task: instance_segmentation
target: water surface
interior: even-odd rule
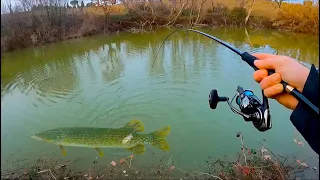
[[[165,29],[154,32],[142,33],[120,33],[119,35],[107,36],[102,35],[52,44],[36,48],[31,48],[3,54],[1,77],[1,137],[6,136],[2,149],[1,168],[6,167],[6,159],[34,159],[37,155],[54,156],[64,159],[82,159],[76,166],[83,167],[90,166],[97,155],[92,149],[72,147],[67,147],[67,156],[63,158],[57,146],[48,143],[32,140],[30,136],[41,131],[61,127],[120,127],[132,119],[138,119],[145,124],[145,132],[148,133],[168,125],[172,126],[172,131],[168,138],[171,148],[170,152],[164,152],[154,147],[148,146],[145,154],[134,159],[137,166],[155,162],[163,157],[172,155],[176,166],[181,168],[204,169],[202,162],[209,156],[220,158],[226,155],[233,157],[240,149],[240,142],[235,135],[240,130],[243,134],[245,143],[252,148],[258,148],[262,139],[266,139],[269,148],[280,155],[294,155],[301,160],[312,157],[307,163],[311,166],[318,166],[318,156],[295,130],[289,119],[291,112],[272,100],[270,102],[273,126],[271,130],[262,133],[256,130],[251,123],[247,123],[239,116],[231,112],[227,104],[219,104],[215,112],[208,107],[208,94],[211,89],[216,88],[221,96],[233,96],[238,85],[252,90],[261,98],[259,86],[252,78],[253,70],[233,52],[205,37],[194,33],[178,33],[167,40],[156,59],[155,56],[163,40],[171,31]],[[319,41],[317,36],[283,33],[267,30],[250,30],[246,36],[244,29],[227,29],[209,28],[202,30],[226,41],[244,51],[253,52],[264,52],[291,56],[301,61],[318,66],[319,52]],[[106,156],[98,160],[99,164],[108,164],[113,160],[118,160],[129,155],[130,151],[119,149],[103,149]],[[298,146],[293,140],[298,139],[304,142],[305,146]]]

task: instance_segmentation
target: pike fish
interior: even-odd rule
[[[66,156],[66,151],[65,146],[71,146],[93,148],[97,152],[100,157],[104,156],[103,151],[99,148],[123,148],[128,150],[136,154],[143,154],[145,151],[145,144],[149,144],[167,152],[170,148],[166,138],[170,132],[171,128],[169,125],[161,129],[155,131],[148,134],[138,134],[144,131],[144,125],[141,121],[137,120],[132,120],[124,126],[120,128],[105,128],[83,127],[67,127],[48,130],[31,136],[34,139],[50,143],[53,143],[58,145],[63,155]]]

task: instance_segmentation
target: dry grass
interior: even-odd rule
[[[312,2],[305,1],[303,4],[294,4],[284,3],[281,7],[277,12],[273,18],[274,24],[274,26],[279,27],[283,29],[292,30],[298,32],[306,33],[319,34],[319,2],[315,5],[312,4]]]
[[[256,0],[254,7],[252,11],[252,16],[259,16],[270,17],[272,13],[275,8],[275,3],[269,0]],[[209,0],[205,3],[203,11],[207,11],[208,9],[212,7],[212,4],[218,4],[218,3],[226,6],[230,9],[231,9],[237,6],[238,4],[236,0]],[[127,12],[126,8],[122,5],[113,5],[111,9],[111,13],[114,14],[118,15],[123,14]],[[95,7],[87,7],[83,9],[90,13],[98,14],[103,15],[103,11],[99,8]],[[249,0],[245,7],[247,8],[251,3],[251,1]],[[164,4],[169,5],[173,5],[166,1],[163,1]],[[200,0],[195,3],[200,4]],[[187,0],[182,0],[181,3],[182,3]]]
[[[272,13],[276,6],[276,4],[270,0],[256,0],[255,3],[254,7],[252,11],[252,16],[257,16],[270,17]],[[212,4],[216,5],[219,4],[223,5],[230,9],[235,8],[233,7],[239,6],[239,2],[243,1],[241,0],[207,0],[204,6],[204,9],[202,10],[206,11],[211,8],[212,8]],[[251,4],[252,0],[243,0],[247,3],[245,3],[245,8],[248,8]],[[195,2],[199,5],[201,1],[197,1]],[[182,3],[189,0],[181,0]]]
[[[174,26],[179,25],[191,27],[207,25],[214,26],[231,26],[235,27],[244,26],[247,15],[248,8],[253,0],[176,0],[176,2],[164,0],[162,2],[152,3],[134,3],[119,5],[97,7],[73,8],[67,8],[60,6],[54,6],[50,8],[43,8],[43,10],[24,12],[17,12],[1,15],[1,51],[3,52],[53,42],[96,34],[126,30],[142,31],[147,30],[153,30],[162,26]],[[283,4],[281,9],[277,8],[276,4],[268,0],[256,0],[249,20],[246,25],[255,28],[271,28],[275,27],[288,30],[306,33],[319,34],[319,13],[318,6],[313,6],[308,3],[302,5],[292,4]]]
[[[172,163],[171,158],[164,158],[160,160],[160,162],[153,165],[148,166],[148,168],[143,169],[139,169],[135,168],[134,159],[133,155],[127,158],[118,160],[117,162],[113,161],[108,165],[100,166],[96,164],[97,162],[95,159],[93,162],[94,165],[90,164],[87,165],[88,169],[80,170],[71,166],[77,161],[70,161],[66,162],[55,158],[50,158],[43,156],[36,158],[36,161],[31,164],[20,165],[18,169],[13,167],[19,162],[15,162],[8,164],[8,169],[2,170],[1,173],[1,179],[6,180],[23,180],[21,179],[44,180],[69,179],[78,180],[94,180],[102,179],[100,180],[123,179],[170,179],[170,172],[173,166]]]
[[[126,8],[122,5],[112,5],[114,6],[110,6],[109,10],[112,15],[121,15],[126,13],[127,12]],[[102,9],[98,7],[85,7],[84,10],[85,12],[96,15],[104,15],[104,13]]]
[[[245,179],[256,180],[263,180],[265,179],[276,180],[295,179],[296,173],[299,172],[303,172],[307,169],[309,169],[304,162],[298,161],[293,157],[284,157],[276,154],[266,147],[265,140],[261,141],[261,148],[256,149],[252,149],[247,146],[244,142],[243,136],[240,131],[237,135],[241,142],[241,148],[240,152],[236,154],[236,159],[232,161],[220,159],[216,159],[209,157],[206,161],[208,168],[208,174],[219,174],[220,179],[226,179],[241,180]]]
[[[270,17],[274,8],[275,8],[275,3],[269,0],[256,0],[254,7],[252,11],[252,16],[257,16]],[[213,2],[218,2],[226,6],[230,9],[235,8],[233,7],[237,6],[236,0],[213,0]],[[248,3],[246,3],[246,8],[251,5],[251,1],[248,1]]]
[[[253,180],[263,180],[267,179],[272,180],[296,179],[296,173],[304,173],[305,170],[310,169],[305,162],[295,159],[295,157],[285,157],[277,155],[267,148],[264,141],[261,142],[261,148],[255,149],[250,149],[244,142],[243,135],[239,132],[237,136],[241,142],[241,150],[232,161],[225,159],[216,159],[210,156],[203,164],[207,171],[202,172],[193,170],[182,169],[175,166],[175,162],[171,155],[169,158],[165,157],[155,163],[143,165],[143,168],[136,168],[137,165],[133,154],[125,158],[115,160],[108,165],[98,165],[96,158],[92,163],[95,165],[87,164],[88,169],[78,170],[72,167],[73,162],[67,162],[42,156],[38,157],[33,164],[17,165],[23,161],[7,162],[8,169],[2,169],[1,174],[2,179],[7,180],[12,180],[31,179],[35,180],[64,179],[72,179],[76,180],[81,179],[89,180],[98,179],[186,179],[191,179],[206,180],[210,179],[229,180],[231,179],[238,180],[248,179]]]

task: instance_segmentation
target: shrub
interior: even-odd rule
[[[283,3],[281,7],[275,14],[272,18],[273,24],[273,26],[281,28],[298,32],[307,33],[319,34],[319,5],[318,3],[314,4],[310,1],[304,1],[304,3],[302,4],[297,4]]]
[[[110,13],[113,14],[121,14],[126,12],[126,8],[122,5],[114,5],[110,6]]]
[[[181,13],[182,16],[190,16],[190,14],[192,11],[192,9],[190,8],[185,8],[187,9],[183,9]]]
[[[247,10],[245,8],[239,7],[233,7],[235,8],[231,9],[230,13],[228,15],[228,20],[230,24],[236,25],[240,25],[244,24],[245,19],[247,15]]]

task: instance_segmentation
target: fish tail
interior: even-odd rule
[[[166,139],[166,138],[170,132],[171,128],[170,126],[167,126],[163,128],[155,131],[151,133],[150,134],[152,138],[152,142],[151,144],[156,147],[160,149],[165,151],[169,151],[170,149],[170,147]]]

